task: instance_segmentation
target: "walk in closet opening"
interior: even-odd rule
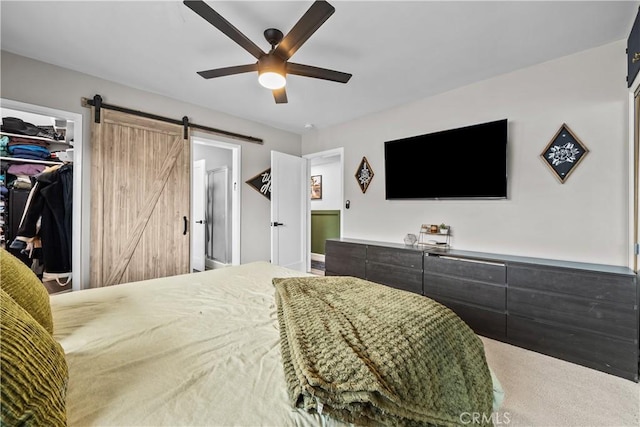
[[[79,146],[82,141],[82,120],[81,115],[8,100],[1,100],[0,167],[0,245],[27,265],[39,277],[50,294],[69,291],[82,288],[80,247],[81,243],[81,185],[79,161],[81,157]]]

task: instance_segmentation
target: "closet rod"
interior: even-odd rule
[[[180,120],[170,118],[127,108],[104,103],[100,95],[96,95],[92,98],[81,98],[82,107],[87,107],[91,106],[96,107],[96,113],[94,119],[96,123],[100,123],[100,109],[104,108],[121,112],[170,123],[205,131],[259,144],[263,144],[263,140],[259,138],[253,137],[219,129],[188,122],[188,118],[185,116]]]

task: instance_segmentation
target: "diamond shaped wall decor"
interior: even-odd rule
[[[560,183],[564,183],[568,177],[586,155],[589,151],[569,128],[564,122],[563,124],[547,146],[540,156],[552,171]]]
[[[365,193],[374,175],[374,173],[365,156],[362,160],[357,169],[355,176],[363,194]]]
[[[271,201],[271,167],[262,172],[246,181],[245,182],[262,195]]]

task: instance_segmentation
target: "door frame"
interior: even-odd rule
[[[191,145],[191,167],[193,167],[193,147],[195,144],[224,149],[231,150],[232,154],[232,171],[231,178],[233,185],[231,197],[231,207],[232,211],[231,218],[232,223],[231,240],[231,265],[240,265],[241,261],[241,188],[240,182],[241,172],[241,145],[232,143],[225,142],[205,136],[200,136],[192,135],[190,139]],[[193,208],[193,182],[191,182],[190,195],[191,193],[191,208]],[[193,258],[191,255],[190,264],[190,268],[193,272]]]
[[[73,147],[74,151],[73,174],[73,194],[72,221],[73,225],[72,238],[72,290],[76,291],[89,287],[90,251],[82,248],[90,248],[90,233],[83,230],[89,230],[90,214],[90,194],[83,198],[83,165],[84,131],[82,114],[17,101],[4,98],[0,98],[0,109],[4,108],[64,119],[74,122],[74,142]]]
[[[339,156],[339,171],[340,169],[339,184],[339,193],[338,198],[342,201],[340,205],[340,237],[344,235],[343,227],[344,221],[344,147],[340,147],[319,152],[311,153],[303,155],[302,157],[308,159],[307,178],[307,182],[310,182],[311,172],[311,161],[316,158]],[[309,198],[307,198],[306,212],[307,234],[307,271],[310,271],[311,267],[311,204]]]
[[[635,117],[638,112],[636,112],[636,94],[640,94],[640,72],[629,88],[629,95],[628,108],[629,118],[628,122],[629,130],[628,134],[629,142],[628,148],[629,168],[629,218],[628,222],[629,248],[628,266],[636,272],[640,272],[638,246],[640,238],[640,226],[639,222],[640,214],[640,166],[639,162],[640,138],[637,121]]]

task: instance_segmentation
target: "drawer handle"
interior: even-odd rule
[[[444,259],[474,263],[499,266],[505,266],[505,264],[503,263],[486,261],[480,260],[461,258],[449,256],[439,256],[439,258]]]
[[[632,63],[634,63],[634,64],[639,61],[640,61],[640,52],[635,52],[632,59]]]

